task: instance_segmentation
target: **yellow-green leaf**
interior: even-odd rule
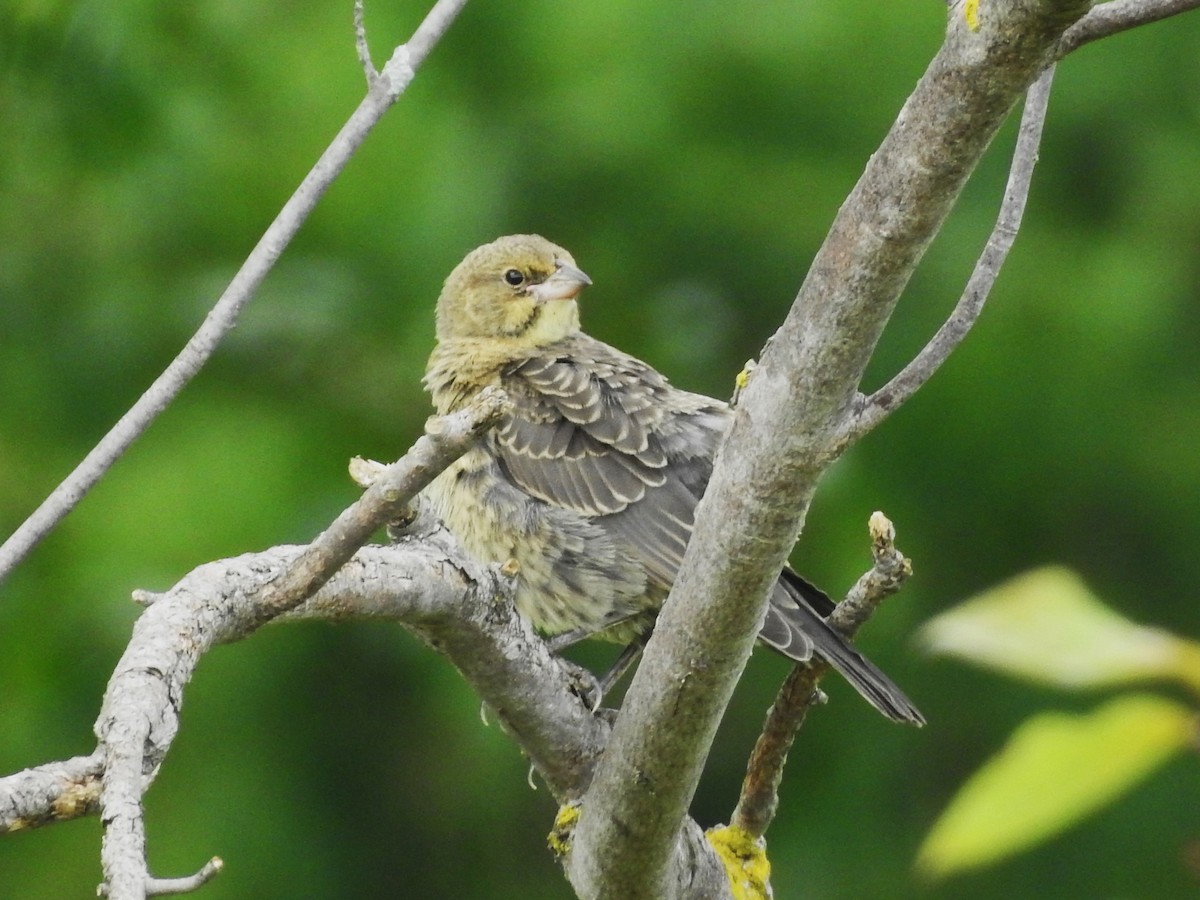
[[[1200,692],[1200,645],[1160,629],[1137,625],[1102,604],[1074,572],[1060,567],[1044,567],[1011,579],[929,621],[922,631],[923,641],[932,651],[947,654],[1052,685],[1069,688],[1104,686],[1156,678],[1173,677]]]
[[[1127,791],[1180,750],[1190,746],[1195,737],[1196,723],[1193,711],[1176,702],[1152,695],[1125,695],[1084,716],[1048,712],[1029,719],[1016,730],[1005,747],[967,781],[932,828],[919,851],[916,865],[928,874],[938,877],[996,861],[1043,841]]]

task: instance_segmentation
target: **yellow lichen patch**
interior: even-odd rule
[[[980,28],[980,24],[979,9],[981,0],[965,0],[964,7],[964,17],[968,26],[972,32],[977,32]]]
[[[76,818],[85,815],[98,804],[101,788],[101,784],[98,778],[81,784],[76,784],[64,791],[52,804],[54,818],[63,821]]]
[[[749,384],[752,375],[757,366],[757,362],[753,359],[749,359],[745,364],[743,368],[735,378],[735,386],[733,396],[730,402],[731,407],[736,407],[742,394]]]
[[[547,837],[548,845],[557,858],[564,856],[570,851],[573,830],[579,819],[581,806],[577,803],[568,803],[560,808],[555,818],[553,828]]]
[[[706,831],[706,838],[713,847],[725,867],[734,900],[768,900],[773,896],[769,885],[770,867],[765,850],[765,839],[755,838],[744,829],[736,826],[721,826]]]

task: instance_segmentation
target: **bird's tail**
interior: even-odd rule
[[[815,653],[835,669],[873,706],[887,717],[897,722],[923,725],[926,719],[894,682],[826,623],[825,618],[835,606],[828,596],[789,569],[785,568],[771,596],[766,617],[758,637],[769,647],[798,662],[808,661]]]

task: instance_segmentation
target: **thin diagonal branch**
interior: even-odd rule
[[[281,578],[265,586],[256,608],[260,624],[300,604],[318,589],[382,526],[398,518],[421,490],[452,462],[462,455],[479,436],[496,424],[509,406],[508,398],[499,389],[487,388],[462,411],[428,421],[427,431],[400,460],[385,468],[358,500],[344,511],[306,549]]]
[[[372,63],[365,26],[363,0],[355,0],[353,14],[356,52],[367,82],[368,88],[372,87],[379,74]]]
[[[438,0],[406,45],[399,46],[361,103],[280,211],[192,338],[163,372],[62,483],[43,502],[0,547],[0,582],[71,510],[197,374],[235,324],[236,319],[324,193],[377,122],[406,89],[415,73],[467,0]]]
[[[1097,5],[1077,23],[1065,32],[1057,50],[1059,59],[1086,44],[1139,26],[1161,20],[1200,7],[1200,0],[1113,0]]]
[[[899,373],[869,397],[861,400],[857,412],[848,419],[841,433],[839,447],[848,446],[876,427],[926,383],[965,338],[977,320],[1019,231],[1037,158],[1055,68],[1050,65],[1028,91],[1003,201],[994,227],[959,300],[950,316],[920,353]]]
[[[830,667],[822,661],[816,661],[795,666],[784,681],[770,710],[749,761],[739,800],[730,823],[754,838],[763,836],[773,819],[778,803],[778,790],[789,751],[810,707],[821,700],[817,684]],[[869,527],[872,543],[873,567],[858,580],[830,617],[830,622],[847,637],[852,637],[886,598],[898,592],[911,573],[911,562],[894,547],[895,531],[891,522],[879,511],[871,516]]]

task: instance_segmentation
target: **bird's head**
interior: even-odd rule
[[[579,316],[575,296],[592,281],[579,269],[567,251],[537,235],[513,235],[503,237],[475,249],[452,271],[445,283],[437,304],[436,331],[439,340],[462,338],[502,338],[530,346],[540,346],[560,339],[579,330]]]

